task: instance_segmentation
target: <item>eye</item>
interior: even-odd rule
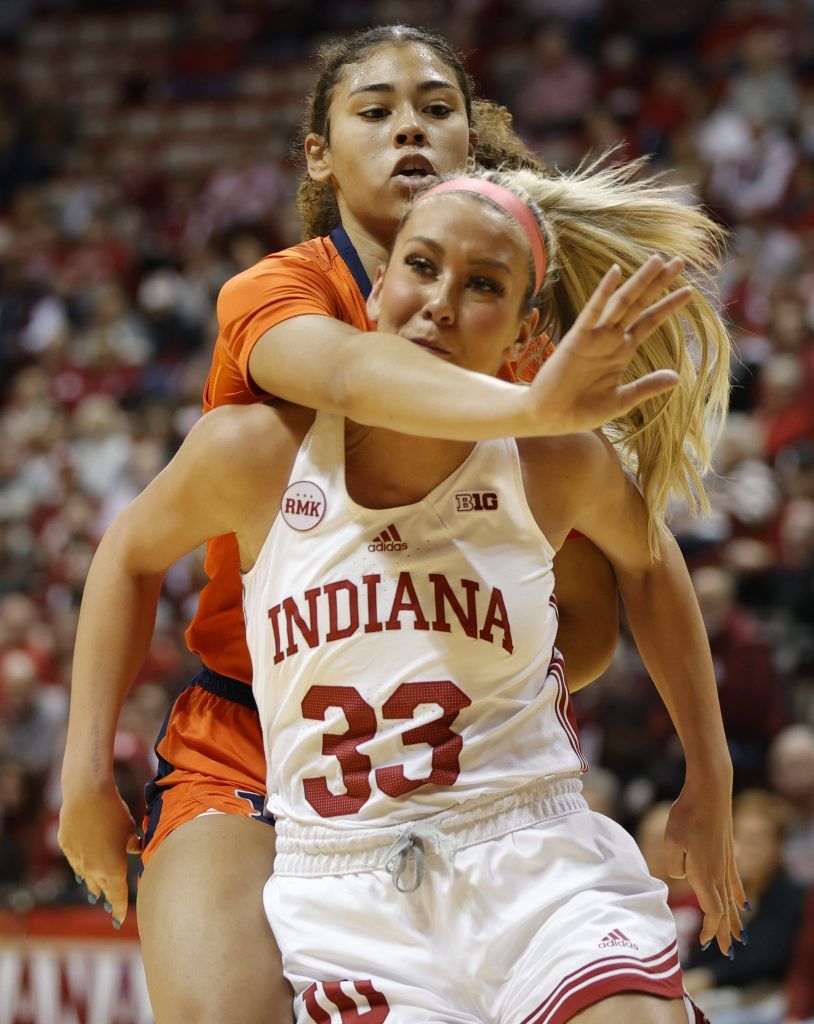
[[[379,120],[387,116],[390,111],[382,107],[375,107],[373,108],[368,108],[359,112],[359,116],[365,119],[372,120]]]
[[[423,277],[429,277],[433,275],[436,269],[432,261],[422,256],[416,254],[406,255],[404,262],[408,266],[419,275]]]
[[[501,295],[505,294],[505,288],[501,283],[492,278],[481,276],[470,278],[469,285],[477,292],[487,294]]]
[[[437,102],[425,107],[425,111],[429,113],[433,117],[440,119],[446,118],[453,112],[452,108],[445,103]]]

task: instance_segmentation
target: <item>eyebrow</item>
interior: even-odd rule
[[[478,257],[469,260],[469,264],[482,265],[486,265],[494,268],[503,270],[511,275],[512,271],[508,264],[503,261],[488,257]],[[445,253],[445,249],[440,243],[433,239],[422,236],[412,236],[407,242],[419,242],[424,244],[436,251],[443,254]]]
[[[395,86],[391,83],[383,82],[385,83],[375,83],[357,88],[350,93],[349,97],[362,93],[386,92],[393,93],[396,91]],[[452,83],[446,80],[428,80],[421,83],[417,87],[419,92],[427,92],[442,89],[456,90],[456,86]]]

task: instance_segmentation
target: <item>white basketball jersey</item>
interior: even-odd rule
[[[553,597],[552,549],[536,524],[526,501],[516,443],[510,439],[480,442],[457,470],[418,503],[379,511],[357,505],[345,487],[345,419],[319,413],[298,452],[279,513],[253,568],[243,576],[245,620],[267,760],[268,810],[301,823],[319,822],[339,828],[391,825],[429,815],[474,797],[507,792],[542,777],[586,771],[570,710],[561,659],[554,646],[558,615]]]

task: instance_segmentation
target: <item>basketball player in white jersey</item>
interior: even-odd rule
[[[608,444],[595,434],[473,444],[412,438],[291,407],[251,406],[216,409],[197,425],[171,464],[115,523],[103,541],[116,552],[116,571],[89,576],[81,644],[127,628],[128,611],[170,563],[211,536],[236,533],[244,572],[244,607],[268,762],[269,812],[277,817],[278,841],[269,912],[301,1022],[507,1022],[687,1022],[696,1012],[683,997],[673,924],[662,885],[650,877],[632,839],[613,823],[587,810],[578,777],[586,768],[570,713],[562,661],[555,648],[552,556],[573,527],[593,539],[612,562],[639,647],[676,723],[687,757],[687,783],[672,815],[671,870],[688,873],[706,913],[703,937],[730,951],[744,897],[732,863],[729,765],[707,643],[682,560],[666,533],[655,561],[648,539],[648,510]],[[533,338],[539,315],[530,302],[543,285],[546,256],[542,218],[508,177],[454,179],[423,194],[402,226],[387,270],[374,284],[369,313],[384,327],[465,368],[494,374],[504,359],[518,359]],[[688,300],[687,288],[658,299],[682,269],[655,257],[623,286],[614,266],[553,358],[621,408],[620,377],[640,341]],[[205,470],[215,462],[220,483],[213,491]],[[661,375],[653,390],[669,388],[669,375]]]

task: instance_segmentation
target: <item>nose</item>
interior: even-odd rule
[[[395,122],[393,139],[397,146],[415,146],[422,145],[428,140],[417,113],[411,105],[401,110]]]
[[[450,287],[445,282],[441,281],[437,285],[432,294],[427,300],[422,310],[422,318],[436,325],[446,327],[452,325],[455,320],[455,309]]]

